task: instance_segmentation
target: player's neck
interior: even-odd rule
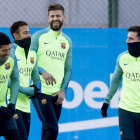
[[[57,35],[59,35],[62,31],[62,27],[61,29],[57,31]]]

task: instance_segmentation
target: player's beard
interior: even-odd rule
[[[58,20],[56,21],[51,21],[50,23],[50,27],[53,31],[57,31],[60,30],[63,24],[63,19],[62,21]],[[60,24],[56,26],[53,25],[54,22],[58,22]]]

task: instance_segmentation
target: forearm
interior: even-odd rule
[[[122,78],[123,71],[119,64],[119,59],[118,57],[116,66],[115,71],[111,80],[110,87],[107,95],[104,101],[104,103],[110,104],[109,103],[110,101],[118,89],[119,86]]]
[[[39,89],[41,88],[41,83],[38,70],[38,63],[36,59],[36,63],[31,75],[32,80],[34,85]]]
[[[17,64],[16,57],[14,57],[14,67],[11,74],[10,79],[11,79],[10,88],[10,96],[9,103],[16,104],[16,102],[19,90],[19,73]]]
[[[64,77],[61,85],[61,91],[62,89],[65,93],[68,87],[69,82],[71,77],[72,65],[72,42],[70,41],[69,43],[70,45],[67,55],[65,63],[64,73]]]
[[[42,75],[45,70],[46,69],[41,68],[43,67],[38,67],[39,74]]]
[[[104,103],[110,104],[109,103],[114,95],[117,91],[120,84],[122,78],[120,76],[120,80],[118,77],[117,81],[114,79],[112,79],[108,93],[104,101]]]
[[[9,103],[17,104],[16,103],[16,102],[19,90],[19,80],[15,79],[11,79],[10,90],[10,96]]]
[[[69,82],[71,77],[71,68],[69,71],[68,69],[65,73],[61,87],[61,91],[62,89],[65,93],[68,87]]]
[[[19,92],[28,96],[32,96],[34,93],[34,89],[31,87],[24,87],[20,86],[19,88]]]

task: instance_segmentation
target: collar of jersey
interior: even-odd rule
[[[56,37],[62,35],[62,31],[58,36],[57,31],[53,31],[51,28],[49,32],[52,36]]]
[[[140,61],[140,56],[136,58],[136,57],[133,56],[128,53],[129,57],[131,57],[131,59],[135,60]]]
[[[14,45],[16,45],[16,49],[21,53],[24,54],[24,49],[19,46],[16,44]]]

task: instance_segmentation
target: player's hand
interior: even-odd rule
[[[58,96],[58,98],[56,102],[54,103],[57,105],[62,104],[63,100],[64,100],[65,92],[62,90],[59,91],[52,95],[54,98],[54,96]]]
[[[42,76],[46,83],[48,85],[52,84],[53,86],[53,81],[56,85],[56,81],[54,77],[49,73],[45,71],[44,71],[42,75]]]
[[[39,96],[42,94],[37,92],[41,89],[37,88],[37,86],[33,85],[29,86],[34,88],[34,94],[28,98],[31,99],[35,99],[35,98],[39,99]]]
[[[103,117],[107,117],[107,111],[109,104],[105,103],[104,102],[101,108],[101,113]]]
[[[11,112],[12,117],[15,113],[15,104],[9,103],[7,107]]]

